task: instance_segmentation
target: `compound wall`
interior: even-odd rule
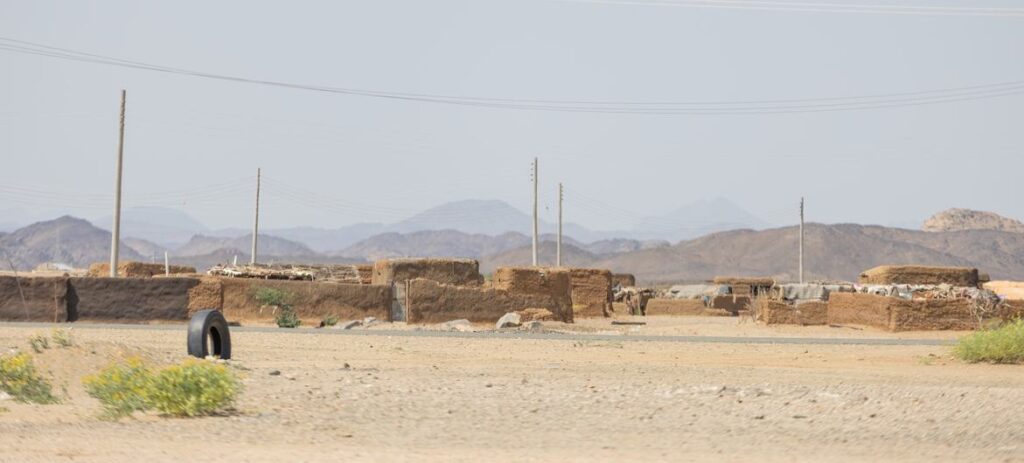
[[[947,284],[955,286],[977,287],[979,282],[979,274],[976,268],[918,266],[904,265],[906,266],[881,266],[870,269],[860,274],[858,283],[865,284],[880,284],[884,285],[895,284],[930,285]]]
[[[320,283],[312,281],[267,280],[222,278],[218,279],[204,278],[202,284],[196,287],[190,295],[190,310],[213,308],[221,310],[229,321],[250,321],[272,323],[276,315],[276,308],[263,306],[255,297],[260,288],[278,289],[285,293],[285,299],[293,308],[303,323],[317,325],[325,316],[334,316],[342,320],[351,320],[372,317],[387,321],[390,313],[391,291],[390,286],[372,285],[358,285],[335,283]]]
[[[573,307],[574,317],[610,317],[613,310],[612,301],[612,275],[609,270],[601,269],[573,268],[567,270],[570,276],[571,288],[571,296]]]
[[[18,278],[11,276],[0,276],[0,320],[8,321],[62,322],[67,321],[67,296],[68,278],[60,277],[38,277]]]
[[[188,310],[188,294],[190,289],[199,284],[199,279],[193,278],[69,278],[68,295],[68,320],[134,322],[187,320],[189,315]]]
[[[471,259],[387,259],[375,261],[371,283],[375,285],[390,285],[396,282],[402,282],[419,278],[423,278],[445,284],[460,285],[479,285],[483,283],[483,278],[479,271],[479,262]]]
[[[828,320],[830,324],[844,324],[870,326],[893,331],[938,330],[972,330],[978,328],[980,321],[974,309],[974,302],[969,299],[929,299],[907,300],[899,298],[857,293],[831,293],[828,305]],[[996,312],[988,315],[988,319],[1009,319],[1020,315],[1022,309],[1013,304],[1003,304]]]
[[[129,261],[118,263],[118,277],[143,277],[164,276],[166,270],[164,264],[155,264]],[[94,263],[88,268],[87,276],[92,277],[109,277],[110,269],[109,263]],[[169,268],[169,274],[195,274],[197,270],[193,267],[172,265]]]
[[[495,322],[506,313],[519,311],[530,308],[542,308],[551,311],[558,320],[571,321],[572,312],[563,307],[564,302],[549,294],[536,293],[528,294],[490,287],[478,287],[447,285],[424,279],[415,279],[410,282],[407,297],[407,322],[412,323],[438,323],[459,319],[466,319],[472,322]]]

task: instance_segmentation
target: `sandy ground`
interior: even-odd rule
[[[244,378],[245,390],[233,414],[196,419],[177,419],[146,415],[113,423],[97,419],[98,404],[84,394],[79,380],[115,358],[138,354],[156,363],[173,363],[185,358],[183,330],[110,330],[78,325],[73,331],[77,346],[37,354],[37,363],[68,392],[63,404],[44,406],[0,402],[0,462],[85,461],[567,461],[1024,461],[1024,366],[966,365],[950,359],[947,347],[717,344],[627,341],[428,338],[388,336],[341,336],[315,331],[233,332],[235,360],[230,363]],[[644,333],[762,336],[794,336],[801,328],[766,327],[713,317],[666,320],[652,318]],[[46,328],[0,327],[0,349],[28,349],[27,337]],[[821,327],[806,333],[837,336],[893,337],[892,333]],[[578,329],[608,330],[607,321],[580,322]]]

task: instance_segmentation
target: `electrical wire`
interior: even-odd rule
[[[741,0],[552,0],[556,2],[613,5],[674,7],[742,10],[823,13],[843,13],[897,15],[1000,17],[1020,18],[1024,16],[1024,8],[1014,7],[979,7],[896,5],[805,2]]]
[[[490,98],[395,92],[309,85],[241,77],[175,68],[127,60],[13,39],[0,37],[0,50],[47,57],[228,81],[338,94],[408,101],[488,108],[583,113],[665,115],[730,115],[800,113],[860,110],[915,106],[967,101],[1024,94],[1024,81],[1013,81],[955,88],[871,95],[813,98],[735,101],[681,102],[646,102],[554,100]]]

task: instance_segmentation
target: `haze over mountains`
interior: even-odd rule
[[[510,231],[528,235],[531,231],[531,216],[501,200],[465,200],[446,203],[391,224],[361,223],[338,228],[320,228],[306,226],[260,230],[267,234],[302,243],[317,252],[334,254],[360,241],[382,233],[408,233],[433,230],[456,230],[470,234],[499,235]],[[564,224],[563,233],[582,242],[617,239],[630,239],[640,241],[665,241],[674,242],[718,231],[741,228],[766,228],[769,224],[724,198],[696,201],[658,216],[640,217],[613,210],[606,212],[622,216],[623,226],[622,230],[594,230],[569,222]],[[174,249],[183,245],[195,235],[236,238],[252,231],[248,228],[212,229],[179,210],[159,207],[127,208],[122,214],[122,236],[146,239],[169,249]],[[554,234],[558,225],[541,220],[538,226],[542,234]],[[92,220],[95,226],[109,231],[111,218],[107,216]]]
[[[390,257],[466,257],[480,259],[484,272],[503,265],[528,265],[531,261],[531,239],[519,229],[529,229],[529,216],[499,201],[469,201],[445,204],[391,225],[364,224],[332,230],[303,227],[262,231],[259,242],[261,261],[322,263],[370,261]],[[752,215],[731,209],[727,203],[708,201],[671,213],[675,219],[647,222],[653,229],[645,232],[597,232],[574,226],[587,240],[567,232],[563,240],[563,264],[575,266],[593,266],[634,273],[645,282],[701,281],[722,274],[769,275],[785,281],[796,279],[797,230],[794,226],[756,230],[751,227],[712,232],[692,239],[675,240],[639,239],[646,235],[657,235],[656,224],[681,225],[687,209],[711,215],[690,221],[713,229],[734,223],[764,224]],[[849,224],[807,224],[805,240],[805,276],[809,279],[855,279],[859,272],[879,264],[910,264],[975,266],[999,279],[1024,279],[1024,233],[1016,231],[1014,220],[989,213],[953,209],[936,215],[924,227],[927,231]],[[211,230],[181,212],[166,214],[151,208],[126,216],[121,253],[124,260],[160,261],[167,250],[175,263],[193,265],[202,270],[214,264],[248,259],[252,235],[243,230]],[[110,233],[81,219],[62,217],[0,235],[0,246],[14,266],[24,270],[45,262],[58,262],[80,267],[108,260]],[[555,235],[542,234],[539,257],[542,264],[554,264]],[[714,216],[712,211],[727,211],[731,219]],[[174,242],[191,232],[186,241]],[[679,233],[686,229],[678,227],[671,231]]]

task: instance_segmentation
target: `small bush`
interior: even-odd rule
[[[42,353],[45,349],[49,349],[49,340],[45,335],[41,334],[33,334],[29,339],[29,343],[32,349],[37,353]]]
[[[41,377],[36,370],[31,357],[25,353],[21,353],[11,356],[0,356],[0,390],[10,395],[16,401],[26,403],[49,404],[58,403],[59,399],[52,393],[52,388],[48,381]]]
[[[289,302],[291,298],[291,294],[280,289],[264,287],[255,288],[254,298],[260,305],[274,307],[275,321],[278,326],[284,328],[295,328],[301,325],[301,322],[295,313],[294,309]]]
[[[70,330],[58,329],[54,329],[51,334],[51,337],[55,344],[60,347],[65,348],[72,347],[74,344],[72,336]]]
[[[325,317],[324,317],[321,322],[321,326],[335,326],[339,322],[339,318],[335,315],[329,315]]]
[[[167,414],[177,416],[197,416],[208,415],[232,405],[241,387],[240,380],[224,365],[211,362],[189,359],[180,365],[168,367],[161,371],[154,377],[149,395],[149,401],[155,409]]]
[[[254,297],[255,301],[262,305],[269,306],[281,307],[287,304],[290,298],[290,294],[286,291],[275,288],[263,287],[257,287],[254,291]]]
[[[138,359],[130,359],[125,362],[110,365],[96,375],[84,378],[83,382],[89,395],[99,400],[104,407],[104,417],[115,419],[130,415],[135,411],[157,410],[168,415],[184,417],[208,415],[231,406],[241,388],[240,380],[225,365],[203,360],[189,359],[179,365],[171,366],[158,371],[151,369]]]
[[[954,354],[957,358],[971,363],[986,362],[1007,364],[1018,363],[1024,363],[1024,320],[1019,319],[995,329],[979,331],[960,339],[954,349]]]
[[[102,370],[98,374],[84,378],[83,383],[88,394],[100,401],[103,406],[105,417],[114,419],[130,415],[136,411],[142,411],[149,408],[149,401],[148,397],[153,380],[153,372],[139,358],[132,358],[123,363],[112,364]]]

